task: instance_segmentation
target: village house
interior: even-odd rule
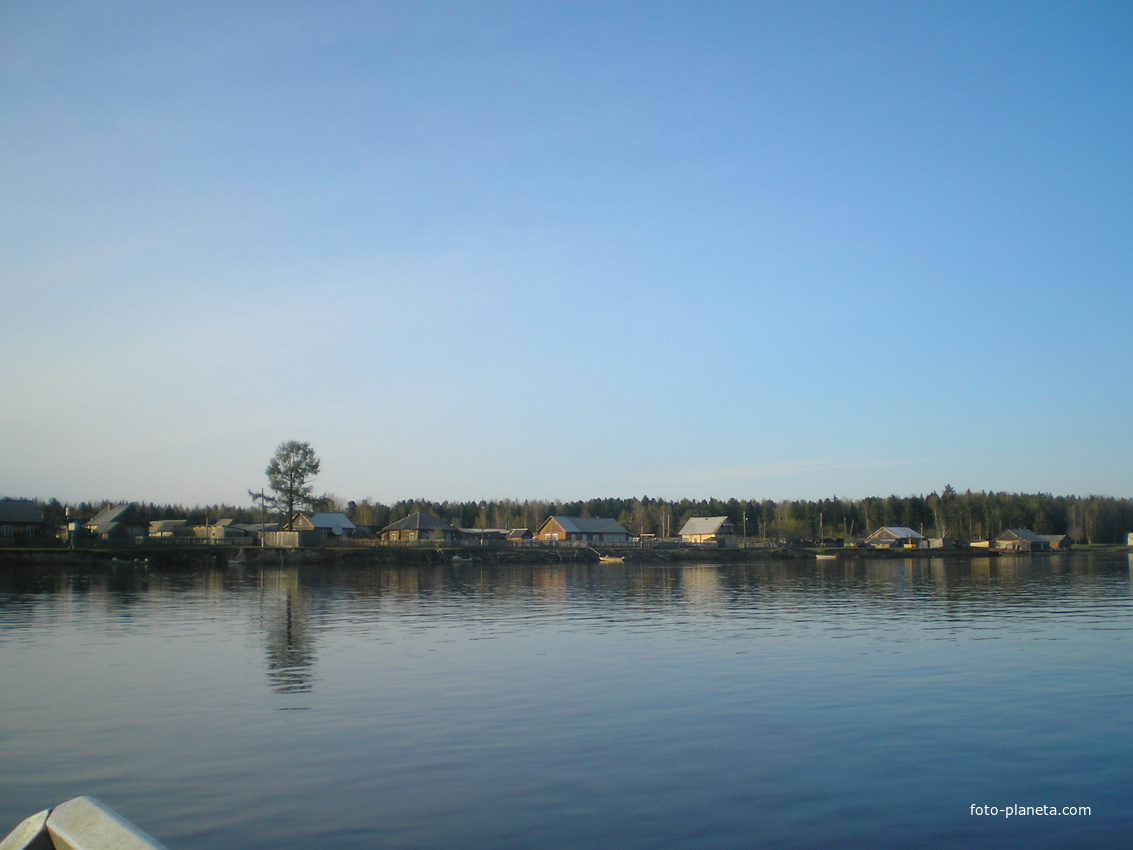
[[[552,516],[543,522],[535,534],[535,539],[544,542],[619,543],[629,542],[631,538],[629,532],[616,520],[608,518],[592,518],[557,516]]]
[[[183,538],[192,538],[194,534],[186,519],[168,519],[153,521],[149,524],[148,536],[151,538],[165,540]]]
[[[308,514],[300,512],[293,515],[288,524],[290,529],[296,531],[323,531],[326,538],[351,536],[355,533],[356,528],[350,519],[344,514],[340,512],[320,512]]]
[[[82,526],[84,533],[102,540],[136,540],[148,538],[149,523],[132,504],[114,506],[110,505]]]
[[[733,524],[729,518],[725,516],[717,517],[692,517],[684,525],[679,532],[682,542],[686,543],[704,545],[712,545],[722,548],[735,548],[738,544],[738,538]]]
[[[47,527],[42,510],[35,502],[25,499],[0,498],[0,537],[7,541],[38,538],[46,535]]]
[[[916,531],[908,527],[891,527],[887,526],[878,529],[863,542],[865,546],[876,548],[919,548],[928,544],[925,537]]]
[[[1037,534],[1027,529],[1007,529],[993,540],[991,548],[1001,551],[1022,552],[1050,551],[1050,543]]]
[[[449,542],[458,542],[461,538],[460,530],[448,523],[427,513],[418,512],[388,525],[379,532],[380,539],[387,542],[396,543],[426,541]]]
[[[230,518],[222,518],[214,522],[191,527],[192,535],[197,539],[213,542],[220,542],[249,545],[255,542],[255,533],[245,526],[236,524],[235,520]]]

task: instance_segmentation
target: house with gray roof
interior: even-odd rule
[[[329,537],[341,537],[353,535],[356,530],[355,524],[342,512],[316,512],[314,513],[297,513],[293,515],[289,523],[290,528],[297,531],[308,530],[321,530]]]
[[[921,534],[909,527],[887,526],[878,529],[864,541],[865,545],[877,548],[919,548],[928,546],[927,539]]]
[[[188,524],[188,519],[164,519],[150,522],[148,534],[150,538],[166,539],[179,538],[190,538],[194,536],[192,528]]]
[[[559,516],[551,516],[541,524],[535,535],[535,539],[545,542],[624,543],[631,541],[630,533],[615,519]]]
[[[32,539],[46,536],[47,526],[42,509],[35,502],[25,499],[0,498],[0,538],[6,540]]]
[[[379,536],[383,541],[397,543],[425,541],[456,542],[461,539],[461,531],[454,526],[430,514],[418,512],[388,525],[381,530]]]
[[[149,532],[149,524],[133,504],[111,505],[101,511],[83,526],[84,532],[100,539],[111,540],[141,539],[147,537]]]
[[[736,547],[738,543],[738,537],[733,523],[726,515],[716,517],[691,517],[684,525],[679,532],[682,542],[700,545],[713,545],[719,547]]]
[[[993,540],[991,548],[999,551],[1024,552],[1050,551],[1050,542],[1034,532],[1027,529],[1007,529]]]

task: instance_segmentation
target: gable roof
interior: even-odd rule
[[[334,530],[338,532],[343,529],[348,530],[354,530],[355,526],[344,513],[338,512],[323,512],[311,514],[308,518],[315,528],[326,528]]]
[[[41,508],[31,500],[5,498],[0,500],[0,522],[26,524],[44,524],[44,516]]]
[[[457,528],[442,520],[429,514],[421,512],[417,512],[411,515],[384,527],[381,531],[402,530],[440,530],[458,532]]]
[[[157,534],[170,532],[176,529],[188,529],[188,519],[167,519],[163,520],[151,521],[149,525],[151,534]]]
[[[340,512],[317,512],[309,514],[305,512],[297,512],[291,516],[289,524],[293,530],[321,530],[328,531],[337,536],[342,536],[345,532],[355,531],[356,528],[346,515]]]
[[[1027,529],[1007,529],[995,538],[997,540],[1004,540],[1017,539],[1032,543],[1043,543],[1050,542],[1034,532]]]
[[[891,535],[896,539],[911,539],[918,540],[924,538],[920,533],[909,527],[891,526],[886,526],[879,529],[869,536],[871,540],[874,537],[886,535]]]
[[[725,516],[720,516],[716,517],[691,517],[680,530],[679,534],[683,536],[702,535],[710,535],[718,533],[723,525],[730,522],[729,517]]]
[[[614,519],[607,518],[574,517],[555,515],[548,518],[543,524],[544,526],[553,519],[568,533],[580,533],[593,534],[597,533],[614,534],[623,534],[628,535],[629,533],[623,526]]]
[[[148,528],[148,523],[142,518],[133,505],[129,504],[110,506],[104,509],[84,525],[85,528],[98,532],[108,530],[117,526],[125,521],[130,520],[139,526],[144,525]]]

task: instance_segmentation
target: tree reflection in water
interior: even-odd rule
[[[260,572],[260,625],[266,646],[268,680],[273,690],[280,693],[300,693],[312,690],[315,656],[309,627],[312,602],[310,590],[300,587],[298,571],[293,569]]]

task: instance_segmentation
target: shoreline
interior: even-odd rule
[[[294,549],[211,546],[178,547],[136,545],[132,546],[80,549],[38,548],[0,548],[0,566],[66,565],[113,568],[135,566],[157,569],[177,569],[210,566],[219,568],[240,567],[356,566],[411,567],[447,565],[478,565],[600,563],[600,557],[622,558],[625,564],[656,565],[679,565],[683,563],[808,562],[827,563],[868,559],[877,560],[1008,558],[1021,555],[1051,557],[1070,553],[1065,550],[1032,553],[999,551],[979,548],[885,550],[856,548],[828,549],[798,547],[729,549],[680,547],[660,549],[638,549],[623,547],[525,547],[509,548],[393,546]],[[1133,551],[1129,546],[1100,545],[1075,547],[1072,551]]]

